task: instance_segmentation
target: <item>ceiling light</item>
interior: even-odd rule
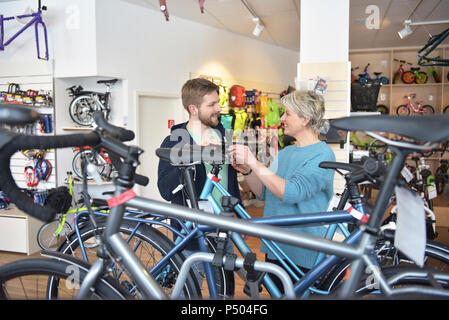
[[[403,39],[412,34],[413,32],[410,26],[411,21],[409,20],[405,20],[404,25],[405,23],[405,27],[397,33],[401,39]]]
[[[413,33],[413,30],[411,30],[410,26],[429,25],[434,24],[444,24],[449,23],[449,20],[444,20],[428,21],[416,22],[412,22],[412,21],[408,19],[404,21],[404,23],[405,27],[401,30],[398,33],[401,39],[403,39]]]
[[[259,37],[262,32],[264,28],[264,25],[259,23],[257,23],[253,31],[253,35],[257,37]]]
[[[257,24],[256,25],[253,31],[253,35],[257,37],[259,37],[262,32],[263,31],[265,26],[257,14],[247,1],[248,0],[241,0],[242,4],[247,8],[249,12],[252,16],[252,21]]]

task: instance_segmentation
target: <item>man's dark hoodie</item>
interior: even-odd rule
[[[182,190],[174,194],[171,192],[178,187],[182,181],[180,170],[172,165],[167,161],[159,160],[158,171],[158,181],[157,183],[160,194],[166,200],[172,203],[187,206],[184,198]],[[171,129],[171,134],[165,138],[161,145],[162,148],[170,148],[175,146],[180,147],[185,144],[196,144],[190,135],[187,130],[187,122],[173,126]],[[228,184],[227,191],[233,196],[241,200],[237,178],[237,171],[230,165],[228,165]],[[206,171],[203,163],[195,165],[194,184],[197,194],[200,195],[206,180]],[[225,130],[222,124],[220,122],[217,127],[213,128],[220,132],[221,137],[225,137]]]

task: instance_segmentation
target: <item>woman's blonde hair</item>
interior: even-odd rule
[[[286,107],[300,116],[309,119],[308,127],[310,127],[315,132],[319,133],[323,122],[323,118],[325,113],[325,103],[324,99],[322,95],[313,91],[297,90],[281,98],[281,103]]]

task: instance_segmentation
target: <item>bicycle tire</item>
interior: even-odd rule
[[[443,109],[443,112],[444,114],[449,113],[449,105],[447,106]]]
[[[426,265],[432,267],[441,271],[446,272],[449,270],[449,247],[439,242],[427,240],[426,245],[425,253],[426,261]],[[319,289],[330,292],[334,290],[337,285],[345,278],[347,268],[351,265],[346,259],[343,259],[321,278]],[[394,261],[393,255],[401,254],[394,248],[389,246],[383,249],[384,255],[388,255],[391,258],[381,258],[380,260],[383,264],[384,268],[392,267],[398,265],[385,264],[385,260]],[[398,256],[402,263],[405,263],[409,266],[411,262],[402,255]],[[389,241],[384,239],[378,239],[376,246],[382,248],[382,242]],[[378,256],[382,254],[382,251],[377,251]]]
[[[436,84],[437,83],[441,83],[441,79],[439,73],[436,71],[432,71],[432,74],[434,78]]]
[[[423,115],[434,114],[435,112],[434,108],[430,105],[423,105],[421,108],[422,112],[421,114]]]
[[[410,71],[407,71],[403,73],[401,78],[404,83],[409,84],[413,83],[415,81],[415,77],[414,73]]]
[[[386,77],[380,77],[380,83],[383,85],[389,84],[389,79]]]
[[[414,80],[416,84],[425,84],[427,82],[428,78],[427,74],[425,72],[421,71],[416,74],[418,75],[415,75],[415,79]]]
[[[442,167],[441,166],[437,168],[435,174],[435,182],[436,186],[437,194],[442,194],[444,189],[444,176],[446,173]]]
[[[393,84],[397,84],[400,78],[401,78],[401,74],[400,72],[396,72],[393,77],[392,85]]]
[[[379,288],[373,283],[374,279],[373,275],[365,273],[360,280],[359,286],[355,293],[357,297],[364,297],[369,296],[384,299],[382,295],[377,294],[373,295],[373,292],[378,292]],[[424,267],[424,268],[405,266],[391,266],[393,267],[382,268],[382,273],[387,280],[401,272],[407,271],[411,272],[416,271],[424,271],[430,274],[436,271],[435,269]],[[409,275],[409,276],[398,281],[390,287],[392,288],[408,286],[427,286],[431,287],[431,281],[427,278],[417,277],[413,275]],[[408,299],[415,298],[424,298],[435,297],[432,295],[422,295],[417,293],[397,296],[394,297],[402,299],[406,298]],[[449,287],[449,281],[438,282],[441,287],[447,290]]]
[[[381,104],[376,106],[376,110],[382,114],[387,114],[388,116],[389,112],[389,108],[385,105]]]
[[[220,298],[225,298],[225,299],[234,297],[235,291],[235,277],[233,271],[228,271],[223,268],[218,268],[219,277],[217,284],[218,289]],[[206,245],[211,253],[216,253],[216,249],[217,245],[215,240],[210,237],[205,237]]]
[[[91,163],[96,166],[98,172],[101,177],[105,170],[107,165],[105,161],[101,157],[101,155],[91,149],[87,149],[85,150],[81,150],[77,152],[73,158],[72,163],[72,169],[76,176],[80,178],[80,179],[84,179],[82,172],[81,166],[82,160],[81,155],[84,154],[88,160],[86,162]],[[92,181],[93,177],[92,176],[87,173],[87,179]]]
[[[59,228],[60,224],[60,219],[55,219],[41,226],[38,232],[37,237],[37,241],[40,247],[44,250],[50,250],[54,251],[58,249],[63,241],[65,241],[72,230],[72,228],[70,224],[64,221],[64,225],[60,233],[55,237],[54,235],[55,231]]]
[[[99,110],[95,102],[90,95],[81,95],[74,98],[71,102],[69,108],[69,113],[72,120],[79,125],[88,127],[91,126],[94,122],[92,115],[93,112]]]
[[[47,300],[60,299],[66,300],[75,298],[79,288],[87,273],[87,270],[63,261],[43,258],[19,260],[0,267],[0,299],[20,300],[27,299],[37,300],[38,299],[43,299]],[[111,300],[124,299],[127,297],[115,283],[112,279],[101,279],[94,286],[90,296],[91,299],[100,299]],[[58,295],[53,295],[54,291],[49,290],[50,282],[53,287],[57,286]],[[19,295],[19,290],[23,290],[25,295]],[[26,290],[30,287],[30,291]]]
[[[401,105],[396,108],[396,114],[399,116],[406,116],[410,115],[410,108],[407,108],[409,107],[405,105]]]
[[[173,249],[174,245],[169,239],[156,229],[145,224],[140,224],[136,231],[137,222],[124,220],[120,227],[120,233],[128,235],[133,235],[133,239],[126,239],[131,241],[137,241],[136,245],[133,249],[145,266],[149,269],[157,262],[161,259],[152,255],[159,255],[164,256]],[[159,282],[167,295],[169,295],[177,276],[185,259],[181,253],[177,253],[171,258],[169,263],[172,268],[163,278],[161,275],[155,277]],[[192,269],[188,276],[183,290],[185,299],[196,299],[201,298],[201,293],[200,286],[197,282]],[[84,242],[94,239],[95,235],[100,235],[106,228],[104,219],[97,219],[97,229],[89,223],[84,226],[80,229],[81,240]],[[79,241],[75,232],[68,239],[58,250],[60,253],[69,254],[82,259],[81,251],[79,248]],[[133,282],[123,274],[124,279],[119,279],[121,283],[131,290],[133,290]],[[90,245],[88,249],[88,259],[96,259],[96,246]],[[144,254],[149,260],[144,261]],[[133,292],[138,296],[139,292]]]

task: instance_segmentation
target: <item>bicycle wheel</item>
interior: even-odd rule
[[[435,112],[434,108],[430,105],[424,105],[421,107],[422,113],[420,114],[425,115],[434,114]]]
[[[380,77],[380,83],[383,85],[389,84],[389,79],[386,77]]]
[[[433,267],[443,272],[449,272],[449,248],[440,242],[427,240],[426,244],[424,260],[426,266]],[[382,239],[376,243],[376,254],[382,266],[403,265],[413,265],[414,263],[393,246],[393,245],[390,241]]]
[[[449,105],[447,106],[443,109],[443,112],[444,114],[449,113]]]
[[[377,105],[376,108],[376,110],[382,114],[389,114],[389,108],[385,105],[379,104],[381,105]]]
[[[64,241],[65,241],[72,230],[72,227],[68,223],[64,221],[64,225],[63,225],[61,230],[58,234],[54,234],[60,227],[61,222],[59,218],[52,221],[43,225],[39,230],[37,236],[37,240],[40,247],[45,250],[53,250],[53,251],[57,250]]]
[[[92,118],[92,113],[95,111],[100,110],[96,104],[95,100],[89,95],[81,95],[74,98],[70,104],[69,109],[69,113],[72,120],[79,125],[84,126],[91,126],[95,120]]]
[[[173,249],[174,245],[170,240],[157,230],[148,225],[126,220],[124,220],[120,228],[121,233],[132,249],[146,267],[149,270]],[[169,259],[167,266],[160,273],[152,276],[157,280],[168,296],[169,296],[176,281],[177,276],[185,259],[181,253],[177,253]],[[87,224],[80,229],[81,238],[86,247],[86,254],[91,264],[96,258],[96,252],[98,248],[96,236],[101,235],[106,228],[104,219],[98,219],[96,229],[91,224]],[[140,298],[140,293],[133,283],[120,266],[115,264],[111,267],[112,273],[112,277],[119,281],[136,298]],[[196,299],[201,297],[200,287],[196,280],[194,273],[191,270],[183,289],[185,299]],[[58,250],[59,252],[72,255],[77,257],[83,259],[82,252],[79,246],[79,240],[75,232],[69,238]]]
[[[46,299],[44,300],[60,299],[66,300],[76,298],[79,288],[87,273],[87,269],[58,260],[40,258],[15,261],[0,267],[0,299],[19,300],[28,299],[35,300]],[[102,279],[95,284],[90,299],[104,299],[109,300],[124,299],[128,296],[116,285],[112,279]],[[50,284],[58,291],[52,291],[48,289]],[[57,292],[56,296],[51,293]]]
[[[414,73],[410,71],[407,71],[403,73],[401,78],[404,83],[409,84],[413,83],[415,81],[415,77]]]
[[[401,74],[400,72],[396,72],[393,77],[393,81],[392,82],[393,84],[397,84],[400,78],[401,78]]]
[[[380,269],[382,273],[387,280],[403,272],[410,272],[411,274],[406,277],[402,278],[391,285],[392,289],[417,286],[423,286],[431,288],[433,287],[432,281],[437,282],[440,287],[444,289],[449,289],[449,281],[445,280],[439,281],[435,279],[430,275],[438,271],[427,267],[421,268],[414,266],[393,266]],[[363,274],[358,287],[355,293],[357,297],[375,297],[384,299],[379,287],[380,287],[373,275],[372,271],[369,270]],[[393,298],[403,299],[420,298],[430,298],[435,296],[431,294],[425,294],[416,292],[393,296]],[[427,272],[427,275],[423,277],[418,276],[413,273]]]
[[[404,105],[401,105],[396,108],[396,114],[400,116],[405,116],[410,115],[410,108],[409,110],[408,106]]]
[[[100,154],[94,150],[90,149],[81,150],[76,153],[72,161],[72,169],[75,174],[81,179],[83,179],[82,168],[81,166],[82,162],[82,154],[86,157],[88,163],[95,165],[96,169],[101,176],[105,170],[107,166],[106,161],[102,158]],[[93,177],[92,176],[87,173],[87,179],[92,181]]]
[[[427,82],[428,78],[427,74],[424,72],[420,71],[420,73],[419,71],[415,77],[415,83],[419,84],[423,84]]]
[[[382,268],[386,268],[394,266],[410,266],[415,267],[414,263],[398,251],[393,245],[391,241],[384,239],[378,239],[375,248],[376,255]],[[433,268],[442,272],[448,272],[449,268],[449,248],[443,244],[435,241],[430,241],[428,240],[426,244],[425,253],[425,266]],[[350,266],[350,263],[344,258],[322,277],[319,288],[320,289],[331,292],[335,289],[348,274],[347,270]]]
[[[436,186],[437,194],[442,194],[444,187],[445,182],[444,177],[444,176],[446,173],[441,166],[436,169],[435,178],[435,182]]]
[[[360,77],[359,79],[359,83],[363,85],[368,83],[368,79],[364,77]]]
[[[439,73],[436,71],[432,71],[432,74],[434,78],[436,84],[437,83],[441,83],[441,79]]]

